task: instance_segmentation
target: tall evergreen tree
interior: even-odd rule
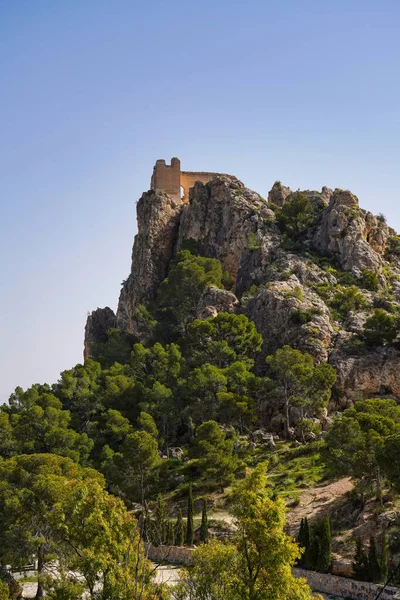
[[[155,514],[154,531],[154,538],[153,542],[157,545],[161,545],[165,543],[166,539],[166,508],[165,503],[160,492],[157,497],[157,501]]]
[[[388,576],[388,542],[385,530],[382,535],[381,548],[380,564],[381,576],[381,581],[386,583]]]
[[[203,498],[203,504],[202,517],[200,531],[200,541],[207,544],[209,535],[208,529],[208,525],[207,504],[207,500]]]
[[[172,520],[168,520],[167,522],[166,529],[166,541],[167,545],[172,546],[176,545],[175,544],[175,531],[174,524]]]
[[[318,558],[317,565],[319,571],[324,572],[328,572],[330,568],[331,562],[331,532],[330,519],[329,515],[326,515],[320,524],[319,528],[320,548],[320,554]]]
[[[381,579],[381,573],[380,564],[377,551],[376,546],[375,538],[371,535],[369,544],[368,561],[368,569],[369,577],[374,583],[378,583]]]
[[[186,546],[193,546],[194,536],[193,510],[194,512],[193,501],[192,486],[191,483],[189,487],[188,502],[187,516],[186,539]]]
[[[362,541],[360,535],[356,539],[356,547],[353,561],[352,566],[356,580],[365,581],[368,579],[368,558],[364,550]]]
[[[177,520],[175,526],[175,544],[178,546],[183,546],[184,544],[184,528],[182,515],[182,511],[179,509]]]
[[[302,559],[302,563],[306,568],[309,567],[310,557],[309,558],[310,552],[310,530],[307,517],[305,517],[304,521],[303,538],[303,542],[305,550]]]

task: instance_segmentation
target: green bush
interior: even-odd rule
[[[332,307],[338,311],[341,315],[345,316],[351,311],[359,310],[366,307],[368,303],[365,297],[355,285],[347,288],[338,285],[338,290],[333,297],[330,303]]]
[[[365,338],[368,343],[372,345],[384,345],[393,343],[397,335],[398,319],[384,310],[379,308],[374,310],[374,312],[372,316],[368,318],[365,324],[364,331]]]
[[[360,284],[366,289],[372,291],[378,291],[379,287],[379,279],[377,273],[371,270],[367,269],[363,269],[361,276],[359,280]]]
[[[278,226],[283,234],[293,240],[297,240],[301,237],[314,221],[313,209],[310,200],[305,196],[298,192],[287,198],[280,210],[276,212],[276,217]]]

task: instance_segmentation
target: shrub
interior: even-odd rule
[[[252,251],[260,249],[260,245],[257,236],[254,232],[250,232],[247,237],[248,244],[247,248],[251,251]]]
[[[298,192],[287,198],[283,206],[277,213],[277,223],[282,233],[283,233],[292,240],[296,240],[300,238],[314,221],[313,209],[310,201],[307,197]]]
[[[399,256],[400,254],[400,236],[390,236],[387,241],[386,252],[387,255],[394,255]]]
[[[368,318],[365,324],[364,333],[366,341],[370,344],[375,345],[380,345],[391,344],[395,339],[397,334],[398,320],[395,316],[389,314],[384,310],[379,308],[374,310],[374,314]]]
[[[344,288],[339,286],[337,291],[332,299],[330,303],[332,307],[336,309],[340,314],[345,315],[351,311],[359,310],[367,306],[367,301],[365,297],[359,290],[356,286],[352,286],[348,288]]]
[[[359,280],[360,284],[366,289],[373,291],[378,291],[379,287],[379,279],[377,273],[369,269],[363,269],[361,276]]]

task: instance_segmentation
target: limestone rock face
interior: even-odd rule
[[[342,404],[346,406],[357,400],[373,397],[377,395],[385,395],[400,398],[400,379],[398,375],[400,368],[400,357],[398,352],[391,348],[369,348],[367,352],[359,356],[349,356],[345,351],[344,344],[349,336],[342,332],[338,337],[335,347],[331,354],[329,361],[337,372],[337,380],[336,387],[341,398]]]
[[[220,312],[227,312],[234,313],[238,307],[239,302],[236,296],[229,291],[220,289],[215,286],[208,286],[204,291],[199,301],[197,308],[197,318],[201,319],[205,319],[211,316],[215,316]]]
[[[275,182],[268,194],[268,201],[278,207],[282,207],[285,200],[292,192],[290,188],[282,185],[280,182]]]
[[[107,340],[107,332],[110,328],[114,328],[116,325],[116,317],[113,311],[108,307],[103,308],[98,308],[88,316],[85,328],[84,347],[84,359],[91,358],[91,343],[105,343]]]
[[[131,272],[128,278],[124,283],[121,291],[116,318],[117,326],[123,330],[135,333],[134,313],[138,305],[149,302],[155,298],[159,285],[167,275],[169,262],[173,255],[178,232],[179,221],[183,203],[175,200],[161,192],[156,194],[152,191],[143,194],[137,205],[138,233],[135,237],[132,253],[132,261]]]
[[[256,246],[261,242],[263,234],[259,212],[267,205],[260,195],[246,188],[243,184],[235,178],[223,176],[217,178],[206,184],[197,182],[191,190],[189,197],[189,204],[184,207],[180,224],[177,249],[181,249],[185,240],[194,240],[197,244],[199,253],[210,258],[216,258],[220,260],[224,269],[236,280],[241,266],[242,257],[250,245]]]
[[[343,270],[351,271],[355,276],[359,277],[365,268],[376,272],[380,270],[382,263],[381,255],[385,248],[388,235],[388,228],[385,224],[378,221],[372,214],[360,209],[357,197],[348,191],[335,190],[330,198],[329,205],[323,214],[321,223],[313,239],[313,247],[323,254],[334,255]]]
[[[245,314],[252,320],[263,337],[264,343],[261,360],[267,355],[286,344],[309,353],[315,357],[317,361],[327,361],[334,333],[330,320],[329,309],[316,293],[302,286],[296,276],[292,276],[288,281],[275,282],[269,285],[267,289],[260,289],[254,297],[249,300],[245,309]]]

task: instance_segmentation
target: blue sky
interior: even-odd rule
[[[230,172],[265,196],[276,179],[294,188],[350,187],[365,208],[385,214],[393,227],[400,228],[398,180],[400,119],[400,3],[396,0],[246,0],[179,0],[138,2],[134,0],[0,0],[0,215],[1,289],[0,399],[5,399],[17,385],[56,381],[59,372],[81,361],[83,332],[87,312],[100,306],[116,307],[121,282],[129,272],[132,241],[136,231],[135,202],[148,187],[154,161],[179,155],[183,169]]]

